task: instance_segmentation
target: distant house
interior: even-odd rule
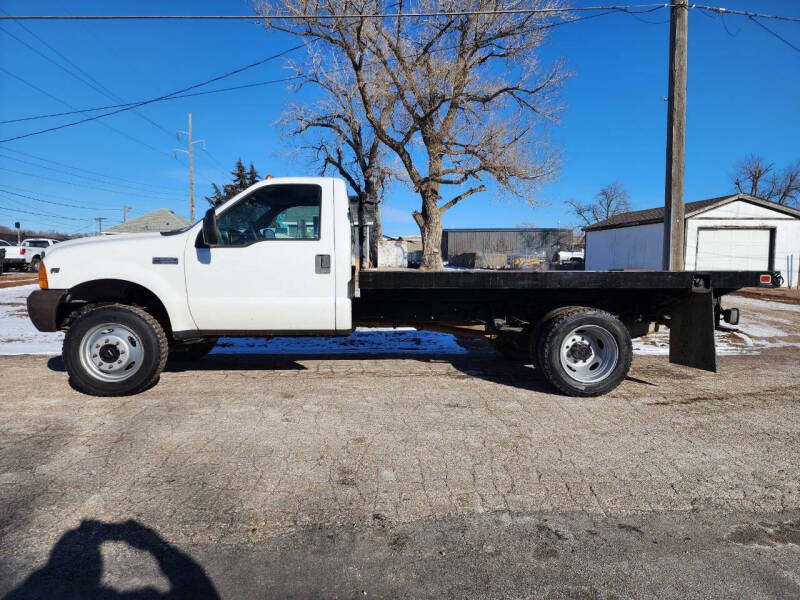
[[[800,211],[795,209],[743,194],[735,194],[685,204],[685,232],[684,257],[686,270],[778,270],[782,272],[787,285],[797,285],[800,265]],[[656,208],[623,213],[586,227],[586,250],[585,265],[587,270],[627,269],[632,270],[661,270],[662,260],[664,206]]]
[[[167,231],[181,228],[190,225],[188,221],[170,210],[162,208],[133,219],[131,219],[105,230],[104,233],[111,234],[155,232]]]

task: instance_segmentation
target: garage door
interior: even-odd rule
[[[732,229],[698,229],[696,270],[768,270],[770,262],[770,240],[771,230],[765,229],[732,228]]]

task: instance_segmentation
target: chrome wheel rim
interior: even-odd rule
[[[616,340],[610,331],[598,325],[584,325],[573,330],[564,337],[560,349],[560,364],[570,378],[582,383],[595,383],[608,377],[617,365],[619,358],[619,348]]]
[[[140,337],[131,328],[115,323],[105,323],[92,328],[82,338],[79,350],[80,358],[83,368],[96,379],[106,382],[119,382],[129,379],[140,369],[143,361],[144,351]]]

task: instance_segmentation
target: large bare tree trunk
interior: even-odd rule
[[[382,226],[380,216],[380,206],[378,203],[377,192],[373,198],[368,199],[374,203],[374,224],[371,232],[370,247],[371,267],[378,267],[378,249],[379,243],[382,237]]]
[[[424,270],[440,270],[444,269],[441,253],[442,228],[441,213],[437,203],[438,194],[432,190],[427,190],[422,193],[423,200],[422,213],[414,211],[413,216],[420,229],[422,241],[422,258],[420,268]]]
[[[369,258],[368,254],[369,246],[369,241],[367,235],[366,197],[361,193],[358,200],[358,224],[359,258],[359,268],[367,268],[369,265]]]

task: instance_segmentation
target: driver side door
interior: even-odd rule
[[[332,203],[322,200],[331,197],[332,190],[323,190],[320,184],[296,183],[266,184],[252,189],[238,201],[218,211],[219,245],[213,248],[196,247],[190,243],[186,249],[185,266],[189,308],[198,329],[208,332],[229,333],[290,333],[335,331],[335,271]]]

